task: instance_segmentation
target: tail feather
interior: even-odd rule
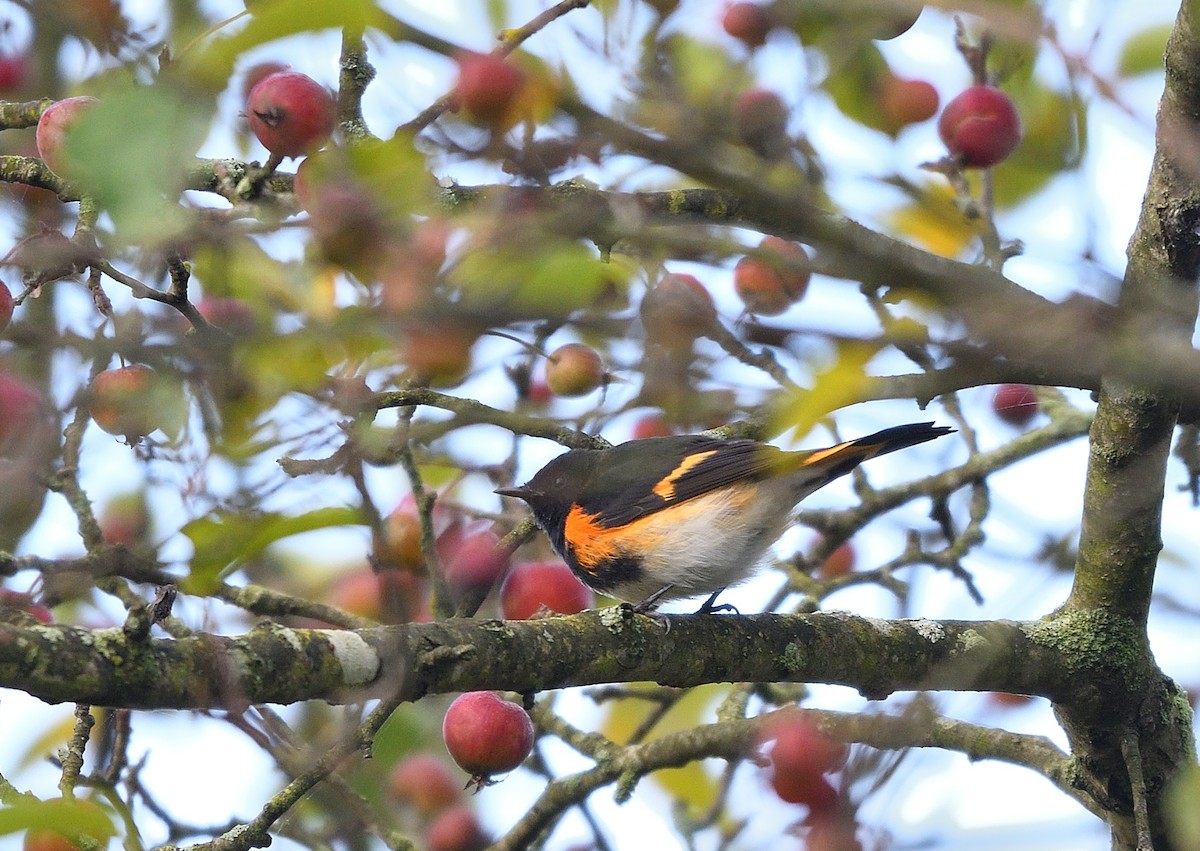
[[[850,472],[862,463],[872,458],[932,440],[956,431],[950,427],[936,426],[931,422],[895,426],[827,448],[806,453],[796,453],[802,457],[797,472],[802,493],[801,497]]]

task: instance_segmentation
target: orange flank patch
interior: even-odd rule
[[[676,468],[654,486],[653,492],[669,503],[675,498],[675,482],[690,470],[705,459],[715,454],[717,450],[694,453],[685,457]]]
[[[742,484],[710,492],[660,509],[621,526],[605,527],[595,514],[590,514],[576,505],[568,513],[564,530],[566,541],[580,567],[591,574],[596,575],[607,561],[624,556],[652,554],[677,548],[692,549],[710,533],[718,540],[735,535],[736,529],[728,525],[744,511],[745,507],[757,495],[758,487],[748,484]],[[703,561],[705,555],[702,545],[695,555]]]

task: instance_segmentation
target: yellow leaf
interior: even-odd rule
[[[714,706],[728,694],[730,685],[716,684],[689,689],[654,726],[645,740],[650,740],[714,721]],[[653,781],[676,799],[689,805],[695,813],[711,805],[718,790],[717,777],[702,762],[696,761],[677,768],[659,770],[650,776]],[[630,736],[657,706],[655,702],[630,698],[613,702],[602,726],[601,733],[618,742],[627,742]]]
[[[775,415],[772,432],[792,429],[796,438],[806,435],[818,421],[839,408],[862,400],[874,378],[866,373],[865,366],[878,351],[880,344],[858,341],[845,341],[839,344],[837,356],[831,365],[817,373],[813,388],[796,393]]]
[[[885,215],[885,220],[895,232],[910,239],[934,253],[948,257],[956,257],[975,239],[979,231],[979,224],[967,218],[957,204],[952,190],[947,186],[930,185],[913,192],[913,198],[906,204],[892,210]]]

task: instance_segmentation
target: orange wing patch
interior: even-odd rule
[[[665,477],[653,487],[653,493],[661,497],[664,501],[669,503],[675,499],[675,483],[686,473],[707,458],[716,454],[718,450],[709,450],[688,455]]]

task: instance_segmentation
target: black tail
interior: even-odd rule
[[[876,448],[869,457],[874,457],[926,442],[954,432],[954,428],[937,426],[930,422],[901,425],[888,428],[867,436],[850,441],[849,445],[865,449]]]
[[[797,468],[823,472],[825,483],[846,474],[865,461],[878,456],[916,445],[953,432],[952,428],[936,426],[928,422],[896,426],[824,449],[795,453]]]

